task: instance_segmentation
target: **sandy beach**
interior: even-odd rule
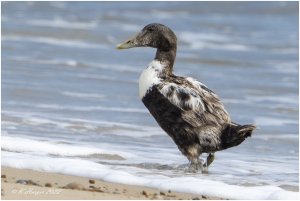
[[[19,169],[7,167],[1,167],[1,198],[5,200],[8,199],[28,199],[32,200],[49,199],[53,200],[56,199],[62,199],[69,200],[67,199],[88,200],[98,199],[121,200],[125,200],[129,199],[136,200],[152,199],[163,200],[177,200],[181,199],[186,200],[206,199],[213,200],[219,198],[202,195],[198,195],[160,190],[139,186],[126,185],[107,182],[100,180],[75,176],[52,173],[48,173],[24,169]]]

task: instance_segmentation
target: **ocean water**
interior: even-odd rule
[[[1,152],[2,165],[14,167],[69,174],[102,179],[108,181],[153,187],[162,189],[218,196],[234,199],[297,199],[299,190],[299,91],[298,2],[2,2],[2,38],[1,89],[2,93]],[[208,174],[185,172],[188,161],[179,151],[170,138],[162,131],[138,98],[138,76],[153,58],[156,50],[149,48],[132,49],[124,51],[116,51],[115,46],[136,33],[147,24],[157,22],[165,24],[172,28],[178,37],[178,50],[176,63],[174,68],[175,74],[193,77],[205,84],[220,96],[233,120],[241,124],[255,123],[258,128],[253,135],[239,146],[216,153],[216,159],[210,167]]]

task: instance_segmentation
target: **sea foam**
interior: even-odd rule
[[[179,34],[180,41],[181,40],[189,44],[190,48],[195,49],[216,49],[232,51],[249,51],[251,48],[243,44],[239,44],[230,40],[233,40],[229,37],[212,33],[203,33],[187,32],[183,32]]]
[[[67,21],[63,19],[57,18],[53,19],[34,19],[28,20],[24,23],[35,26],[50,27],[60,28],[69,29],[92,29],[97,27],[97,22],[95,21],[84,22],[80,22],[74,21],[75,22],[69,21]]]
[[[165,190],[170,190],[174,191],[214,196],[231,199],[283,199],[287,200],[291,199],[296,200],[299,196],[297,192],[290,192],[274,186],[264,186],[248,187],[225,184],[226,183],[221,182],[195,178],[191,176],[175,177],[171,177],[156,175],[146,176],[148,175],[139,176],[120,170],[97,163],[81,159],[60,158],[46,157],[36,155],[36,156],[20,153],[15,153],[3,151],[2,154],[2,165],[16,168],[31,169],[39,171],[43,171],[73,175],[99,179],[102,179],[106,181],[125,184],[145,186]]]
[[[5,41],[12,41],[29,42],[46,44],[50,45],[61,46],[76,48],[91,48],[102,49],[107,48],[105,45],[95,44],[92,43],[79,40],[75,39],[77,40],[62,39],[47,37],[40,37],[12,35],[7,36],[6,34],[6,36],[2,36],[2,40]]]
[[[34,140],[30,139],[26,139],[18,137],[2,136],[1,139],[1,146],[2,150],[10,151],[12,152],[33,153],[39,155],[50,155],[65,156],[63,157],[70,156],[83,156],[101,154],[115,154],[125,158],[135,157],[133,154],[120,151],[112,151],[108,149],[102,149],[94,147],[88,147],[81,144],[73,145],[66,144],[61,142],[53,141],[51,142]]]

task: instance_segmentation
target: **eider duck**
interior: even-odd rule
[[[126,49],[136,47],[151,47],[157,49],[156,54],[154,59],[142,73],[139,79],[139,97],[163,130],[171,137],[178,147],[182,154],[186,156],[190,163],[189,169],[193,171],[207,171],[207,167],[214,161],[214,153],[240,144],[251,135],[256,126],[252,125],[240,125],[231,121],[231,119],[217,95],[202,83],[190,77],[177,76],[173,74],[173,67],[176,55],[177,45],[177,40],[176,36],[172,30],[166,26],[158,23],[153,23],[146,26],[134,37],[118,45],[116,49]],[[204,164],[200,157],[203,152],[209,154]]]

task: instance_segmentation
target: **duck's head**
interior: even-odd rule
[[[127,40],[117,46],[117,49],[126,49],[136,47],[151,47],[159,49],[161,51],[168,51],[172,49],[176,50],[177,40],[176,36],[172,30],[166,26],[158,23],[153,23],[146,26],[136,35],[134,37]]]

